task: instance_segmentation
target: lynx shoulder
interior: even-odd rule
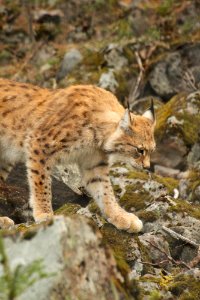
[[[90,85],[78,85],[63,89],[52,90],[44,89],[28,84],[15,82],[5,79],[0,79],[0,180],[5,180],[13,167],[18,161],[26,164],[30,193],[30,201],[35,221],[40,222],[53,216],[51,200],[51,175],[53,167],[60,161],[64,164],[76,163],[80,170],[84,187],[96,201],[107,220],[118,228],[132,232],[139,232],[142,228],[142,222],[133,214],[127,212],[120,207],[114,196],[109,177],[109,166],[118,161],[127,163],[134,167],[150,167],[150,153],[155,149],[154,132],[155,123],[153,106],[141,116],[133,114],[123,107],[112,93],[98,87]],[[11,220],[6,217],[0,217],[0,225],[5,226],[11,224]]]

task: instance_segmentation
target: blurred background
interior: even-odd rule
[[[32,83],[46,87],[64,87],[78,83],[91,83],[101,86],[114,92],[123,103],[127,97],[132,103],[135,99],[150,95],[157,96],[161,101],[166,101],[179,91],[190,90],[199,85],[200,79],[200,47],[199,43],[200,37],[200,2],[196,0],[114,0],[7,0],[0,0],[0,76]]]
[[[98,295],[100,299],[160,300],[159,299],[199,300],[200,232],[200,75],[200,0],[24,0],[0,0],[0,76],[23,82],[27,82],[47,88],[61,88],[80,83],[97,85],[113,92],[125,107],[128,101],[133,112],[141,113],[149,106],[150,98],[154,99],[157,123],[155,133],[157,149],[152,158],[152,175],[134,170],[130,172],[122,167],[112,169],[110,174],[116,196],[121,206],[130,212],[135,212],[145,223],[143,234],[136,236],[118,230],[105,221],[93,201],[88,204],[88,198],[74,193],[59,181],[53,180],[53,205],[57,212],[67,216],[82,214],[90,217],[100,228],[103,238],[103,244],[112,248],[120,274],[112,286],[112,293],[105,298],[95,291],[95,297],[91,294],[82,298],[77,297],[76,286],[80,288],[80,293],[91,292],[90,288],[102,286],[102,295],[107,291],[105,287],[113,275],[105,276],[102,282],[95,274],[100,274],[95,254],[102,255],[102,243],[100,252],[96,252],[92,247],[71,249],[72,267],[74,263],[74,253],[92,253],[81,261],[76,269],[72,268],[70,273],[62,273],[65,288],[66,278],[72,278],[71,288],[63,289],[63,298],[70,293],[70,299],[93,299]],[[27,205],[28,189],[24,167],[20,164],[11,174],[6,184],[0,185],[0,215],[10,216],[17,223],[26,222],[30,213]],[[54,251],[51,241],[46,240],[44,234],[44,240],[39,242],[39,250],[44,243],[47,247],[47,254],[43,252],[44,259],[49,257],[49,251]],[[112,298],[114,285],[122,296]],[[50,235],[57,244],[57,231]],[[41,281],[38,291],[48,286]],[[88,271],[94,268],[95,272],[89,278]],[[19,254],[23,253],[23,246],[19,244]],[[123,279],[123,290],[119,284],[119,278]],[[50,299],[52,295],[51,290],[45,299]],[[24,299],[31,299],[31,292]],[[30,253],[35,252],[32,247],[30,243]],[[86,236],[82,232],[80,227],[80,236]],[[131,284],[127,278],[134,279]],[[110,260],[104,266],[112,264]],[[85,281],[82,285],[81,278]],[[110,274],[106,268],[106,274]]]
[[[0,2],[0,76],[20,81],[29,82],[46,88],[61,88],[81,83],[98,85],[113,92],[124,105],[129,101],[131,109],[135,112],[140,113],[149,106],[149,97],[153,96],[157,113],[157,125],[156,129],[157,151],[152,158],[152,165],[155,172],[161,175],[178,178],[192,165],[199,165],[200,153],[199,137],[200,119],[199,113],[200,103],[200,96],[198,91],[200,87],[200,2],[187,0],[88,0],[5,0]]]

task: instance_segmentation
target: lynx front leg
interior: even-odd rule
[[[3,216],[5,217],[0,217],[0,228],[3,229],[9,229],[13,227],[14,225],[14,221],[8,217],[7,217]]]
[[[14,166],[10,163],[4,160],[0,160],[0,179],[2,182],[6,181],[7,178],[13,167]]]
[[[109,177],[109,171],[107,166],[99,162],[99,165],[92,169],[86,170],[83,173],[83,177],[86,189],[95,200],[99,206],[102,212],[109,222],[111,223],[119,229],[125,230],[129,232],[140,232],[143,226],[141,221],[138,217],[131,213],[126,212],[125,210],[120,207],[115,198]]]
[[[28,177],[30,192],[30,204],[33,210],[33,217],[36,222],[41,222],[46,220],[52,218],[53,214],[51,199],[52,198],[51,191],[51,181],[50,170],[47,164],[47,160],[40,156],[40,150],[34,150],[34,153],[32,153],[27,162],[27,167]]]

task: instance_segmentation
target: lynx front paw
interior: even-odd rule
[[[133,214],[124,211],[122,212],[121,212],[117,215],[114,217],[108,218],[108,221],[113,224],[116,228],[121,230],[125,230],[130,233],[137,233],[141,231],[143,227],[143,223],[142,222],[138,217]]]
[[[49,221],[53,218],[53,214],[46,213],[43,213],[39,214],[34,214],[34,219],[36,223],[40,223],[42,222]]]
[[[14,225],[14,221],[8,217],[0,217],[0,228],[3,229],[9,229],[13,227]]]

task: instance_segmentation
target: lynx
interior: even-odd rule
[[[52,90],[41,88],[28,84],[15,82],[5,79],[0,79],[0,178],[5,181],[10,171],[17,162],[22,162],[26,164],[30,193],[30,204],[33,210],[33,217],[36,222],[41,222],[52,218],[53,214],[51,199],[51,175],[52,169],[59,161],[63,164],[76,163],[80,170],[85,190],[93,197],[107,220],[119,229],[131,232],[140,232],[143,226],[142,221],[135,215],[126,211],[120,207],[114,195],[109,176],[109,166],[116,162],[124,162],[134,167],[150,167],[150,153],[155,150],[154,131],[155,121],[153,105],[141,116],[132,113],[121,105],[113,94],[101,88],[91,85],[81,85],[73,86],[63,89]],[[0,226],[9,226],[14,223],[9,217],[0,217]]]

